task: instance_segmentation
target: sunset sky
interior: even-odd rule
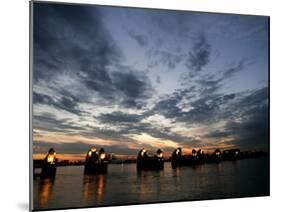
[[[91,146],[104,147],[107,152],[122,156],[135,155],[142,147],[155,152],[159,147],[168,155],[179,145],[187,153],[193,148],[211,151],[218,147],[223,149],[236,148],[243,150],[268,150],[268,28],[268,18],[260,16],[247,16],[175,11],[77,5],[65,5],[50,3],[34,3],[34,35],[33,106],[33,143],[34,157],[39,157],[53,147],[61,158],[82,158]]]

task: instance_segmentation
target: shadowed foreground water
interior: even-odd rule
[[[194,167],[183,167],[173,170],[170,163],[165,163],[165,167],[163,171],[146,171],[138,173],[135,164],[115,164],[109,165],[107,175],[87,176],[83,174],[83,166],[76,166],[58,167],[55,180],[34,180],[34,209],[46,209],[99,206],[110,205],[140,203],[159,202],[183,200],[190,200],[255,196],[269,195],[269,169],[268,158],[257,158],[237,161],[223,162],[216,164],[206,164]]]

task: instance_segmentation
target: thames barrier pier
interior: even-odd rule
[[[163,151],[160,149],[158,149],[155,155],[149,155],[148,151],[145,149],[141,149],[138,154],[137,157],[137,162],[136,167],[137,165],[137,170],[159,170],[164,169],[164,162]]]
[[[108,161],[109,163],[108,157],[106,154],[105,150],[102,148],[98,151],[97,151],[96,147],[92,147],[88,152],[86,156],[85,162],[84,173],[87,174],[100,174],[107,173]]]

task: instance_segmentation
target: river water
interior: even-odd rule
[[[216,164],[206,164],[193,167],[182,167],[175,170],[171,168],[171,164],[167,162],[163,171],[149,171],[137,172],[136,168],[136,164],[109,164],[107,175],[86,176],[83,172],[83,166],[74,166],[58,167],[55,180],[46,180],[34,179],[34,209],[52,209],[101,206],[159,202],[207,199],[240,197],[269,195],[269,167],[268,158],[256,158],[236,161],[223,162]]]

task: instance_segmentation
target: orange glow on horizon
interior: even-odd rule
[[[222,145],[217,147],[211,146],[205,146],[201,148],[182,147],[182,154],[185,155],[191,155],[192,149],[195,149],[196,151],[200,149],[206,154],[210,154],[212,153],[218,148],[222,150],[225,149],[234,148],[234,146],[232,145]],[[56,157],[59,161],[66,160],[72,161],[85,160],[85,158],[88,153],[89,152],[84,152],[86,153],[72,154],[63,154],[57,153]],[[131,159],[136,159],[138,153],[141,148],[139,148],[135,147],[134,150],[136,150],[136,154],[119,154],[107,152],[109,154],[114,154],[117,158],[118,159],[122,160]],[[32,157],[34,161],[35,160],[42,160],[46,157],[46,153],[34,153]],[[164,158],[167,159],[171,157],[172,153],[174,150],[169,151],[165,151],[165,149],[162,149]],[[156,153],[156,149],[150,148],[145,150],[151,155],[157,154]]]
[[[64,160],[75,161],[80,160],[84,160],[85,158],[87,153],[83,154],[57,154],[56,157],[59,161]],[[35,153],[34,155],[33,153],[32,159],[35,160],[43,160],[45,158],[46,154],[40,153]]]

